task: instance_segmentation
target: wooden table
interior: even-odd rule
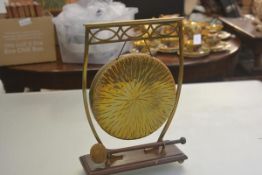
[[[182,87],[182,92],[176,115],[165,138],[172,140],[184,136],[187,140],[186,145],[178,145],[181,150],[190,158],[182,164],[172,163],[125,173],[121,173],[121,175],[222,175],[261,175],[262,169],[262,131],[261,127],[262,119],[262,110],[261,106],[262,96],[262,83],[257,81],[244,81],[240,82],[206,83],[194,84],[187,84]],[[96,143],[85,117],[82,95],[80,90],[67,91],[20,93],[0,95],[0,175],[85,175],[84,171],[78,158],[82,155],[88,153],[91,146]],[[159,132],[154,133],[147,138],[130,141],[124,141],[112,138],[103,132],[99,132],[107,146],[111,148],[116,148],[151,142],[157,139]]]
[[[37,91],[42,88],[51,89],[77,89],[81,88],[82,70],[82,65],[78,64],[64,64],[58,61],[58,62],[13,66],[6,67],[1,69],[1,77],[4,84],[7,92],[16,92],[23,91],[24,87],[29,87],[32,91],[36,90]],[[184,82],[188,83],[193,82],[216,81],[221,80],[226,77],[230,77],[234,70],[236,64],[237,58],[237,54],[240,47],[240,41],[236,38],[228,40],[231,44],[230,50],[225,52],[217,53],[213,53],[208,56],[200,58],[185,58],[185,67]],[[176,54],[160,54],[155,55],[164,62],[168,66],[175,78],[177,78],[178,72],[178,59]],[[88,78],[88,86],[89,86],[94,77],[96,73],[102,65],[89,65]]]
[[[262,71],[262,49],[261,51],[262,43],[262,32],[258,32],[255,27],[251,20],[243,17],[235,18],[230,18],[220,17],[220,19],[225,25],[226,29],[227,29],[236,34],[242,41],[244,43],[251,49],[253,50],[255,57],[254,69],[261,69]]]

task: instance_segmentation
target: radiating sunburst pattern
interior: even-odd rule
[[[98,72],[92,85],[90,91],[90,96],[91,108],[97,121],[104,130],[109,134],[115,137],[123,139],[138,139],[146,136],[157,130],[170,116],[175,104],[175,96],[176,92],[175,83],[171,73],[165,65],[157,59],[145,54],[127,54],[121,56],[118,60],[114,60]]]

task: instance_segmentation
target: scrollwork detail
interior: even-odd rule
[[[89,40],[89,44],[97,44],[113,42],[129,41],[133,40],[144,39],[154,39],[166,37],[173,37],[177,36],[180,31],[178,26],[177,23],[169,24],[171,23],[165,23],[163,24],[145,24],[144,31],[137,33],[134,32],[135,28],[140,26],[141,27],[143,25],[132,25],[114,26],[110,26],[98,28],[95,31],[90,29],[87,29],[90,35]],[[171,29],[167,32],[161,32],[161,29],[166,28],[164,27]],[[104,32],[111,33],[111,35],[109,36],[104,37],[103,34]]]

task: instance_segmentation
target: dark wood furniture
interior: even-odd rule
[[[229,30],[231,32],[236,34],[246,46],[250,48],[253,52],[255,56],[254,65],[254,67],[248,69],[252,69],[248,71],[253,71],[257,72],[261,71],[262,73],[262,49],[261,51],[262,43],[262,32],[258,32],[255,27],[251,20],[243,17],[237,18],[230,18],[220,17],[220,19],[224,24],[227,30]]]
[[[162,14],[177,14],[184,15],[184,0],[164,0],[166,1],[160,0],[117,0],[125,4],[129,7],[137,7],[139,11],[138,14],[136,14],[135,18],[138,19],[145,19],[154,17],[158,17]]]
[[[236,18],[230,18],[220,17],[220,18],[225,24],[236,32],[250,38],[251,39],[261,40],[262,38],[262,32],[258,32],[255,28],[255,26],[250,19],[242,17]]]
[[[239,17],[240,15],[240,10],[237,2],[235,1],[237,0],[200,0],[200,4],[205,8],[205,13],[209,16],[221,16],[219,15],[230,17]]]
[[[29,87],[33,91],[37,91],[42,88],[51,89],[77,89],[81,88],[82,78],[82,64],[65,64],[60,61],[55,62],[23,65],[4,67],[0,68],[0,77],[4,83],[7,92],[20,92],[24,90],[24,87]],[[240,41],[236,38],[229,41],[232,45],[230,51],[218,53],[213,53],[205,57],[201,58],[185,58],[185,62],[184,81],[186,83],[198,82],[215,81],[223,80],[225,78],[231,77],[234,71],[237,60],[237,54],[240,47]],[[178,60],[176,54],[166,54],[160,53],[155,56],[160,59],[168,66],[172,73],[175,77],[177,79],[176,75],[178,75]],[[90,64],[88,72],[88,86],[89,86],[94,77],[96,73],[102,65],[94,65]]]

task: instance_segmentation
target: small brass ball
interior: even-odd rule
[[[104,145],[98,143],[94,145],[93,145],[90,151],[90,154],[91,158],[94,162],[98,164],[100,163],[104,163],[106,161],[107,155],[107,151],[105,147],[104,146]]]

